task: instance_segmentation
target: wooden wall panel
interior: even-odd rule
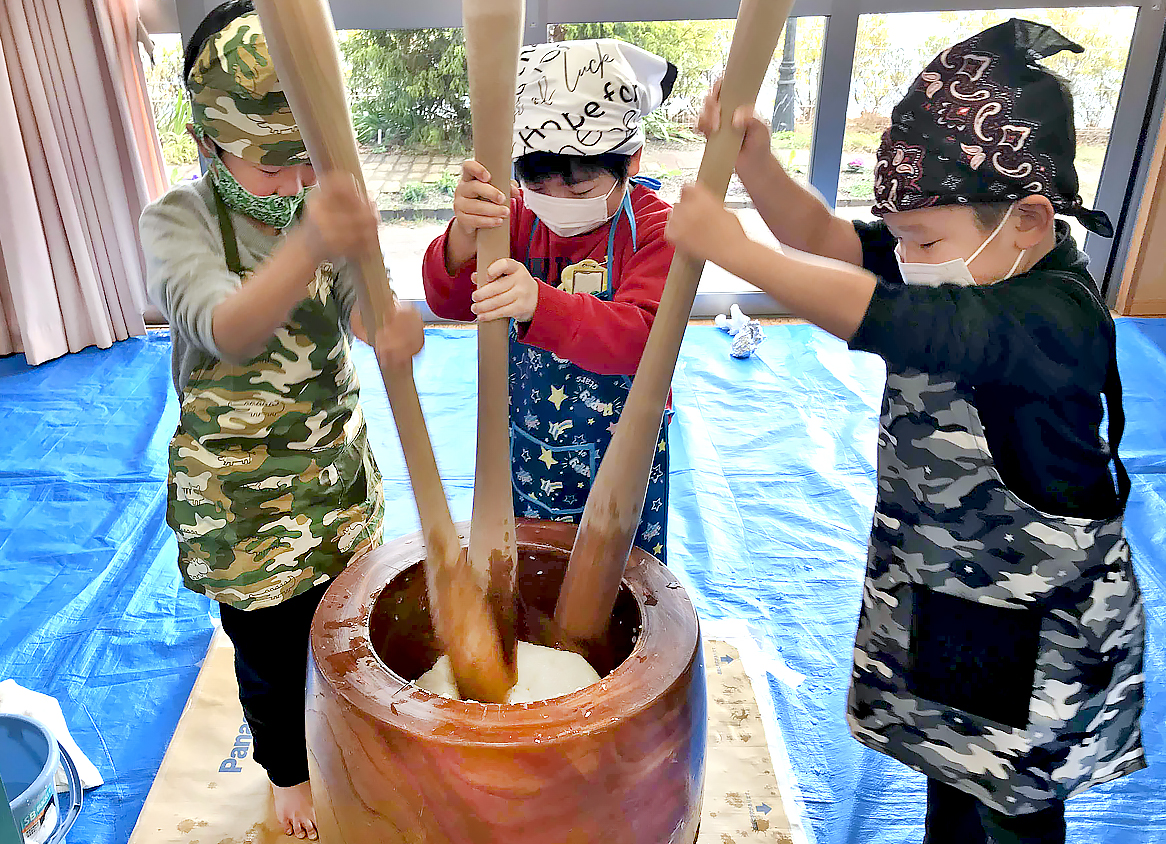
[[[1139,210],[1116,304],[1118,313],[1131,316],[1166,316],[1166,115],[1159,130],[1146,188]]]

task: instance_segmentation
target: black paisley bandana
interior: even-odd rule
[[[1080,53],[1084,49],[1046,25],[1012,18],[945,50],[918,76],[907,96],[893,109],[891,126],[884,133],[877,158],[874,189],[876,215],[942,205],[1006,202],[1037,194],[1047,197],[1057,213],[1077,217],[1088,230],[1110,238],[1114,230],[1106,213],[1083,207],[1074,160],[1076,146],[1072,99],[1064,82],[1037,61],[1065,50]]]

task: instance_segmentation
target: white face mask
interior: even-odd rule
[[[1015,202],[995,229],[968,259],[958,259],[936,264],[902,262],[897,247],[894,254],[902,276],[907,284],[926,286],[938,286],[945,283],[966,286],[971,286],[977,284],[968,267],[983,251],[1002,230],[1015,207]],[[1023,259],[1027,250],[1021,250],[1005,279],[1012,277]]]
[[[609,213],[607,205],[608,199],[620,183],[616,182],[603,197],[573,198],[554,197],[536,192],[523,186],[523,202],[543,223],[553,233],[561,237],[571,237],[591,231],[608,221],[615,214]]]

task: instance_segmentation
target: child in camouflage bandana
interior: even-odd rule
[[[350,177],[324,173],[318,183],[275,72],[251,2],[233,0],[210,13],[187,45],[186,80],[193,106],[192,133],[211,166],[203,178],[174,188],[144,211],[140,223],[151,297],[169,318],[173,342],[172,378],[180,400],[180,421],[170,447],[168,521],[178,536],[179,564],[187,587],[219,601],[222,626],[233,642],[240,697],[253,738],[255,756],[272,781],[277,819],[288,835],[316,839],[304,738],[304,698],[309,627],[313,612],[329,582],[356,555],[380,543],[383,512],[381,479],[369,447],[350,350],[351,335],[367,336],[354,307],[356,278],[346,260],[378,247],[378,215]],[[381,359],[405,364],[422,345],[422,324],[416,310],[398,309],[391,325],[380,326],[375,338]]]
[[[677,249],[719,264],[856,348],[883,356],[888,370],[879,437],[877,495],[849,694],[849,724],[857,740],[928,775],[926,844],[1064,844],[1066,797],[1145,767],[1141,738],[1143,610],[1121,522],[1130,485],[1117,451],[1124,423],[1113,322],[1068,228],[1056,214],[1074,215],[1094,234],[1113,235],[1106,214],[1084,208],[1077,189],[1072,101],[1067,89],[1038,59],[1077,46],[1047,26],[1013,19],[945,50],[924,70],[893,114],[875,165],[876,223],[852,222],[833,215],[817,195],[791,180],[771,153],[769,129],[744,109],[732,117],[744,137],[736,171],[780,243],[834,260],[812,263],[748,240],[736,218],[699,184],[686,187],[667,230]],[[719,125],[719,93],[714,89],[700,121],[705,132]],[[1108,443],[1101,433],[1104,410],[1109,412]]]

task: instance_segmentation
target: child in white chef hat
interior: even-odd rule
[[[642,119],[666,99],[676,78],[676,67],[661,58],[615,38],[552,43],[525,47],[520,54],[513,149],[515,169],[521,185],[508,207],[480,162],[465,161],[453,205],[455,216],[445,233],[432,243],[422,265],[428,305],[441,317],[462,320],[512,319],[510,360],[513,495],[517,516],[577,522],[628,392],[657,309],[674,250],[663,235],[671,207],[654,193],[660,183],[638,177],[644,140]],[[664,559],[668,463],[666,425],[662,426],[636,545]],[[513,257],[492,263],[481,287],[476,287],[476,231],[509,224]]]

